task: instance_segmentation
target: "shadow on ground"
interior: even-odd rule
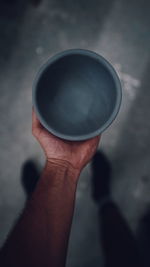
[[[99,207],[99,216],[100,236],[100,240],[103,250],[105,262],[105,267],[141,267],[143,266],[137,241],[132,232],[127,222],[123,216],[120,210],[111,198],[110,191],[109,192],[111,177],[111,166],[109,161],[105,155],[101,152],[97,152],[94,157],[92,162],[93,178],[92,180],[93,184],[93,198],[97,203]]]
[[[0,16],[1,20],[0,27],[1,38],[0,47],[0,59],[3,64],[3,69],[7,62],[11,57],[13,50],[16,50],[20,39],[20,35],[23,35],[23,28],[22,26],[27,15],[27,8],[38,7],[42,5],[41,14],[39,10],[40,18],[46,19],[47,23],[50,27],[49,34],[53,43],[53,39],[57,41],[58,36],[62,39],[58,41],[62,43],[64,42],[64,34],[76,44],[76,40],[85,41],[89,44],[98,38],[104,22],[110,11],[115,0],[106,1],[104,0],[95,0],[91,1],[79,0],[75,1],[71,0],[47,0],[43,2],[42,0],[0,0]],[[34,31],[37,31],[39,29],[37,19],[34,13],[39,12],[37,8],[32,9],[33,17],[35,16],[35,24]],[[43,36],[42,34],[42,39],[44,36],[44,42],[47,42],[47,35]],[[59,51],[59,42],[57,45]],[[55,36],[53,36],[53,32],[55,32]],[[45,29],[42,31],[45,32]],[[67,49],[67,43],[66,46]]]
[[[37,165],[33,160],[30,159],[26,161],[22,167],[21,176],[21,182],[24,190],[28,200],[29,196],[30,197],[34,190],[40,177],[40,171],[38,166]]]
[[[150,248],[150,213],[144,216],[144,217],[141,221],[138,238],[137,240],[131,230],[126,220],[123,216],[120,210],[111,198],[110,192],[111,172],[111,166],[109,161],[103,152],[97,152],[93,158],[92,163],[92,195],[94,199],[98,206],[99,214],[99,221],[100,241],[103,250],[105,262],[105,267],[148,267],[150,263],[150,258],[149,254]],[[22,184],[28,198],[30,197],[35,188],[37,183],[40,176],[40,171],[35,162],[31,160],[25,162],[22,168],[22,174],[21,178]]]
[[[21,30],[21,26],[25,15],[28,4],[28,1],[20,0],[0,0],[0,22],[1,20],[0,27],[1,38],[0,47],[0,59],[3,64],[3,68],[5,66],[4,65],[9,59],[10,58],[13,51],[19,40],[19,35]]]
[[[144,264],[143,266],[149,267],[150,265],[150,207],[149,207],[146,213],[141,219],[138,230],[137,235],[138,237],[139,247],[144,260]]]

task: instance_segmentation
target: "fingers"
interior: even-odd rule
[[[36,136],[42,128],[42,126],[36,115],[35,110],[34,112],[34,108],[32,108],[32,132],[34,136]]]
[[[87,143],[92,144],[99,143],[100,139],[101,139],[101,135],[97,135],[99,136],[96,136],[92,138],[85,141]]]
[[[45,129],[42,125],[37,117],[36,113],[35,112],[33,107],[32,110],[32,133],[38,140],[39,138],[39,133],[41,133],[45,135],[46,137],[46,135],[50,137],[56,138],[58,137],[56,137]]]
[[[98,137],[97,135],[94,139],[93,137],[93,146],[94,144],[97,148],[100,142],[101,136],[100,134]]]
[[[38,119],[34,110],[34,108],[32,108],[32,125],[36,128],[40,126],[40,123]]]
[[[101,135],[99,135],[95,138],[97,138],[97,142],[100,142],[101,138]]]

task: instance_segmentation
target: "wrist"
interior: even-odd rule
[[[44,171],[51,176],[53,175],[54,179],[58,178],[61,182],[61,179],[63,179],[63,177],[66,179],[65,177],[69,177],[69,179],[75,181],[73,182],[78,182],[78,181],[80,174],[81,171],[77,169],[73,168],[73,166],[68,162],[64,160],[56,159],[47,159],[46,162],[44,169]]]

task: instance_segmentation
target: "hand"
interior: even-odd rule
[[[57,165],[69,167],[80,172],[91,159],[95,153],[100,139],[100,136],[95,137],[91,139],[84,141],[69,141],[61,139],[48,132],[41,124],[38,119],[33,109],[32,114],[32,132],[35,137],[39,142],[45,153],[48,162],[53,163]]]

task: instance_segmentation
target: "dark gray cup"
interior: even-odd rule
[[[85,140],[96,136],[103,132],[112,122],[115,118],[119,110],[121,102],[121,85],[118,77],[114,69],[103,57],[91,51],[79,49],[75,49],[62,52],[49,59],[40,69],[35,79],[33,86],[33,104],[37,115],[42,125],[50,132],[63,139],[75,141]]]

